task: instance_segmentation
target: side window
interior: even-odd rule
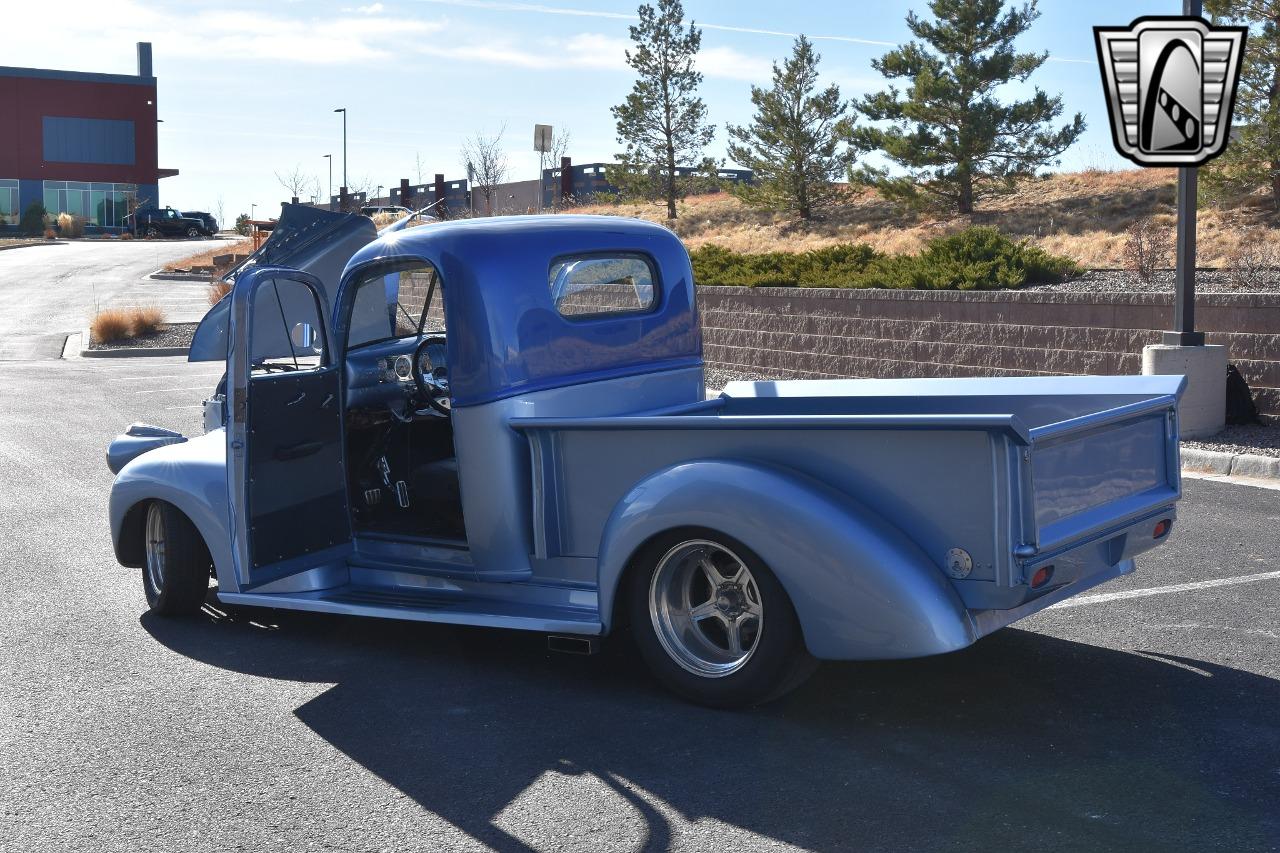
[[[262,375],[274,372],[308,370],[315,370],[324,366],[326,344],[319,306],[311,288],[300,282],[287,279],[274,279],[260,285],[254,295],[250,344],[252,355],[252,375]]]
[[[549,284],[554,305],[561,315],[571,318],[582,318],[646,312],[653,308],[657,300],[656,279],[651,261],[640,255],[589,255],[557,259],[550,267]]]

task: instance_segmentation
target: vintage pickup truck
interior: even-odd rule
[[[119,562],[140,569],[149,607],[163,615],[195,612],[211,591],[224,603],[530,630],[546,633],[557,650],[591,652],[601,637],[626,626],[660,682],[687,698],[717,707],[759,703],[793,688],[823,659],[905,659],[953,651],[1034,612],[1134,569],[1134,558],[1169,535],[1180,493],[1177,415],[1183,377],[1066,377],[740,382],[708,400],[690,260],[678,238],[660,226],[622,218],[560,215],[446,222],[374,237],[371,222],[327,242],[359,245],[338,279],[260,262],[248,265],[197,333],[192,359],[226,359],[224,392],[210,399],[206,434],[192,437],[137,424],[111,445],[110,523]]]

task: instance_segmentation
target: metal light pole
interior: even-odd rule
[[[376,204],[381,204],[381,193],[384,188],[384,185],[378,185],[376,191],[377,196],[373,203]]]
[[[250,220],[255,220],[256,203],[251,203],[251,209]]]
[[[1180,167],[1178,171],[1174,321],[1174,329],[1163,334],[1163,344],[1178,346],[1204,346],[1205,333],[1195,331],[1195,280],[1197,199],[1198,169],[1193,167]],[[1183,15],[1201,17],[1203,13],[1202,0],[1183,0]]]
[[[349,188],[347,169],[347,112],[346,108],[338,108],[333,111],[342,113],[343,119],[343,182],[342,186]]]
[[[329,210],[332,211],[333,207],[332,164],[332,154],[327,154],[322,156],[327,159],[329,163],[328,203]]]

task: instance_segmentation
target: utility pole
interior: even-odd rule
[[[1180,167],[1178,171],[1177,200],[1176,255],[1174,313],[1174,329],[1163,334],[1163,344],[1179,346],[1203,346],[1205,342],[1204,333],[1195,331],[1195,279],[1197,212],[1198,169],[1193,167]],[[1202,0],[1183,0],[1183,12],[1185,16],[1201,17],[1203,13]]]
[[[349,187],[347,168],[347,112],[346,108],[338,108],[333,111],[342,113],[343,121],[343,187]]]
[[[332,162],[332,154],[326,154],[322,156],[327,159],[329,164],[328,203],[329,210],[332,211],[333,207],[333,185]]]

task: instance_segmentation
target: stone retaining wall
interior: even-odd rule
[[[1033,291],[974,292],[792,288],[699,287],[698,292],[707,363],[721,368],[801,378],[1031,375],[1042,374],[1139,374],[1142,346],[1160,341],[1161,331],[1172,325],[1172,295]],[[1202,294],[1197,297],[1196,326],[1208,334],[1208,342],[1228,345],[1230,357],[1252,387],[1259,411],[1280,417],[1280,294]]]

